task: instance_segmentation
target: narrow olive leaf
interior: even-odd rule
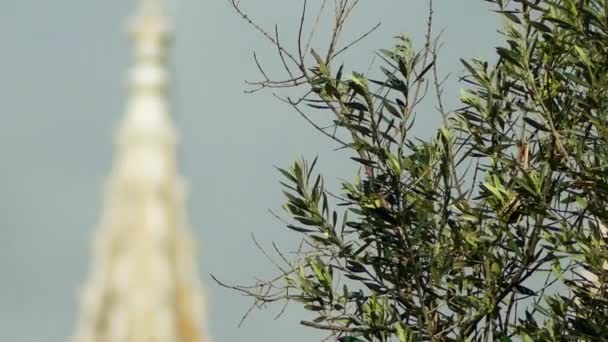
[[[562,28],[569,30],[575,31],[577,30],[576,26],[562,19],[556,17],[550,16],[545,16],[544,18],[545,20],[553,23]]]
[[[395,101],[399,107],[402,112],[405,112],[405,110],[407,107],[406,103],[400,99],[398,98],[396,98]]]
[[[371,79],[369,79],[370,82],[378,85],[402,92],[407,92],[407,86],[402,82],[398,83],[394,83],[387,81],[382,81]]]
[[[284,176],[292,182],[297,184],[298,182],[297,180],[292,174],[285,170],[277,167],[276,169]]]
[[[401,114],[388,100],[384,100],[383,103],[384,107],[386,108],[388,112],[396,117],[401,118]]]
[[[353,110],[359,110],[357,111],[367,112],[368,110],[367,106],[359,102],[346,102],[345,105],[349,108]]]
[[[307,175],[307,179],[310,179],[312,173],[317,163],[318,159],[318,154],[314,159],[312,163],[309,168]]]
[[[322,75],[325,76],[329,77],[330,75],[329,70],[326,63],[325,62],[318,54],[314,49],[311,49],[311,54],[316,61],[319,67],[319,69]]]
[[[573,82],[578,85],[580,85],[586,87],[590,87],[590,85],[588,81],[581,78],[576,75],[569,72],[564,72],[566,73],[559,74],[563,77]]]
[[[304,181],[303,176],[302,166],[300,162],[295,162],[293,165],[292,170],[293,168],[293,174],[297,180],[297,181],[299,185],[302,185]]]
[[[395,76],[396,70],[393,68],[389,69],[383,66],[380,66],[380,69],[385,76],[386,76],[389,81],[396,79],[398,78]]]
[[[372,131],[371,130],[371,129],[366,126],[359,125],[355,124],[349,124],[347,127],[350,129],[355,131],[359,133],[363,136],[371,136]]]
[[[483,121],[483,118],[479,115],[476,113],[467,110],[463,110],[459,112],[458,115],[468,120],[476,122],[480,122]]]
[[[365,342],[365,341],[359,338],[352,336],[343,336],[338,339],[339,342]]]
[[[361,281],[368,281],[369,279],[370,278],[363,277],[348,273],[346,273],[345,276],[350,279],[352,280]]]
[[[319,226],[322,222],[321,220],[305,217],[295,216],[294,219],[299,222],[305,225],[310,226]]]
[[[586,51],[582,48],[578,46],[575,45],[574,47],[578,55],[586,66],[591,66],[592,64],[592,62],[589,56]]]
[[[510,11],[497,11],[497,12],[502,14],[508,19],[514,23],[519,24],[521,24],[521,22],[519,18],[514,14],[518,12]]]
[[[539,130],[548,132],[551,130],[545,126],[534,120],[529,117],[524,117],[523,119],[526,123]]]
[[[351,159],[365,166],[375,167],[378,164],[374,161],[372,161],[368,159],[364,158],[355,157],[351,157]]]
[[[535,292],[532,290],[522,285],[516,285],[515,288],[518,292],[523,294],[526,295],[530,296],[535,295]]]
[[[433,61],[425,67],[420,73],[417,77],[414,82],[416,83],[417,82],[421,81],[427,72],[432,68],[435,63],[435,61]]]
[[[541,22],[535,21],[530,21],[529,24],[536,29],[544,33],[551,33],[552,31],[550,27]]]
[[[290,185],[284,182],[280,181],[279,183],[284,187],[295,192],[298,192],[297,188]]]
[[[480,108],[481,106],[481,101],[478,96],[475,95],[470,92],[463,89],[461,89],[460,94],[460,99],[463,103],[467,104],[476,108]]]
[[[406,64],[404,60],[403,59],[399,59],[398,62],[398,66],[401,73],[404,78],[408,79],[409,77],[409,72]]]
[[[299,303],[306,304],[311,303],[317,301],[315,300],[317,299],[308,297],[300,296],[295,296],[291,299]]]
[[[357,273],[365,272],[367,270],[366,269],[360,262],[353,260],[347,260],[346,268],[351,271]]]
[[[332,108],[326,105],[320,105],[308,103],[306,105],[312,108],[319,109],[329,109]]]
[[[314,305],[306,305],[305,304],[304,309],[311,311],[320,311],[324,309],[322,306]]]
[[[521,67],[521,57],[518,55],[512,50],[502,47],[497,47],[496,50],[499,56],[505,60],[516,66]]]
[[[288,228],[297,232],[304,233],[308,233],[315,232],[315,230],[304,228],[292,225],[287,225],[287,229]]]
[[[363,282],[370,290],[381,293],[384,292],[385,288],[385,287],[377,283],[367,281],[369,282]]]
[[[336,76],[336,80],[338,84],[341,80],[343,73],[344,64],[342,64],[339,68],[337,73]]]
[[[395,57],[395,56],[394,52],[387,49],[382,49],[378,50],[380,54],[381,54],[385,56],[390,59],[394,59]]]
[[[314,319],[313,322],[318,323],[325,321],[327,318],[328,317],[321,315],[323,316],[320,316]]]
[[[528,7],[528,8],[540,11],[542,11],[544,10],[542,6],[540,6],[540,4],[545,5],[547,5],[537,0],[532,1],[528,0],[519,0],[517,1]],[[502,8],[502,1],[500,1]]]

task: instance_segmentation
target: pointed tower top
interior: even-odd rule
[[[205,303],[197,273],[195,245],[190,236],[185,211],[185,188],[179,173],[176,153],[177,133],[170,116],[169,89],[169,76],[167,72],[167,53],[169,33],[169,18],[163,11],[163,0],[138,0],[138,12],[131,25],[132,42],[134,46],[134,62],[129,75],[129,91],[125,115],[120,126],[113,168],[108,181],[104,213],[96,241],[92,273],[84,289],[80,321],[75,338],[75,342],[209,342],[204,324],[205,314],[204,307]]]
[[[144,14],[150,14],[155,15],[162,14],[163,10],[162,0],[140,0],[140,5],[141,13]]]
[[[165,13],[164,0],[139,0],[136,14],[130,23],[130,32],[134,47],[134,65],[131,70],[129,79],[130,103],[125,119],[121,128],[120,141],[127,144],[126,140],[136,139],[140,141],[144,137],[154,136],[173,145],[176,139],[174,129],[169,114],[169,109],[166,103],[169,79],[166,68],[167,50],[171,31],[169,18]],[[148,103],[158,103],[151,109]]]
[[[131,33],[134,39],[141,40],[145,37],[156,39],[166,39],[170,31],[170,25],[164,0],[139,0],[139,6],[136,17],[134,18],[130,28]]]

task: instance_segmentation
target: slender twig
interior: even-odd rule
[[[300,324],[306,326],[311,327],[322,330],[340,331],[343,332],[360,332],[368,330],[370,328],[360,327],[347,327],[335,325],[322,324],[308,321],[300,321]]]
[[[347,44],[334,53],[331,58],[330,61],[334,59],[339,55],[345,51],[351,48],[369,36],[381,26],[381,23],[379,22],[370,29],[363,34],[358,37],[351,42]]]
[[[260,33],[279,49],[290,59],[296,64],[298,64],[296,58],[291,54],[274,39],[269,33],[249,18],[249,16],[241,10],[240,5],[240,1],[234,0],[229,0],[235,10],[242,18],[244,20],[258,32]]]

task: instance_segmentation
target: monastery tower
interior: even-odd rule
[[[185,218],[184,187],[177,171],[176,152],[176,133],[168,108],[168,76],[165,68],[167,47],[171,30],[168,16],[164,14],[161,0],[139,0],[139,13],[131,23],[130,31],[134,47],[135,64],[130,73],[127,109],[118,133],[113,169],[107,183],[104,213],[94,247],[94,258],[90,277],[82,292],[80,321],[74,340],[79,342],[209,342],[204,325],[204,299],[201,294],[195,264],[195,257]]]

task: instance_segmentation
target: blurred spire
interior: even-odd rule
[[[119,131],[112,171],[106,185],[106,196],[101,225],[96,238],[91,274],[82,294],[81,315],[75,342],[208,342],[204,322],[204,302],[196,270],[194,244],[190,237],[185,214],[185,187],[178,172],[176,153],[177,133],[169,115],[168,90],[169,83],[166,68],[167,45],[170,31],[168,17],[164,15],[160,0],[140,0],[139,15],[135,17],[131,27],[135,61],[129,76],[129,93],[126,111]]]
[[[158,15],[163,13],[163,9],[162,0],[140,0],[140,9],[141,7],[140,13],[144,14],[145,15]]]

